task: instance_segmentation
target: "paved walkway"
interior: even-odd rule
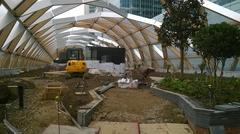
[[[111,122],[95,121],[97,122],[92,122],[89,126],[89,128],[85,128],[79,129],[75,127],[71,126],[66,126],[62,125],[60,126],[60,130],[61,134],[193,134],[193,133],[190,127],[186,124],[165,123],[155,124],[142,124],[127,122]],[[41,134],[58,134],[58,125],[51,125]]]
[[[118,122],[103,122],[99,121],[101,122],[93,122],[88,126],[94,128],[99,128],[100,130],[99,134],[193,134],[193,133],[190,127],[186,124],[165,123],[155,124],[140,124],[136,123]]]
[[[69,126],[61,125],[60,128],[60,134],[97,134],[98,130],[98,129],[89,128],[85,128],[79,129],[77,127]],[[42,134],[59,134],[59,132],[58,125],[53,124],[51,125],[47,128],[45,130]]]

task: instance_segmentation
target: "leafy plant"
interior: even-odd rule
[[[214,24],[203,28],[195,34],[192,40],[193,42],[194,49],[198,54],[202,56],[204,60],[208,67],[209,72],[213,72],[215,81],[216,81],[218,65],[221,61],[221,73],[220,77],[222,77],[223,76],[223,72],[225,65],[227,59],[230,58],[234,57],[238,57],[240,54],[239,49],[240,51],[240,31],[237,26],[234,26],[224,22],[220,24]]]
[[[167,12],[164,15],[163,23],[160,29],[155,29],[158,33],[159,41],[168,46],[172,45],[179,48],[180,50],[181,59],[180,61],[181,75],[183,75],[184,69],[184,54],[190,44],[188,40],[188,38],[202,27],[206,25],[207,20],[206,13],[200,2],[197,0],[166,0],[166,2],[164,6]]]
[[[206,67],[206,63],[204,62],[203,62],[197,66],[199,67],[199,68],[201,72],[201,76],[203,74],[203,70],[204,71]]]
[[[171,67],[171,65],[169,64],[166,65],[167,71],[167,73],[171,72],[169,71]]]
[[[197,100],[203,104],[207,107],[212,107],[217,104],[222,104],[232,102],[240,102],[240,97],[239,99],[240,93],[240,79],[234,78],[225,78],[219,85],[217,89],[211,85],[211,83],[207,81],[197,80],[195,80],[189,77],[188,79],[180,80],[169,76],[159,82],[159,87],[165,89],[175,92],[179,93],[184,94],[192,98]]]

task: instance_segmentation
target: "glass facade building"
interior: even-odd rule
[[[161,14],[162,10],[161,3],[160,5],[160,0],[120,0],[120,8],[128,12],[129,13],[130,13],[141,16],[149,18],[152,18],[159,14]]]

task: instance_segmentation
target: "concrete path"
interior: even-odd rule
[[[97,122],[92,122],[89,126],[89,128],[85,128],[79,129],[77,127],[61,125],[60,128],[60,133],[63,134],[193,134],[193,133],[190,127],[186,124],[165,123],[153,124],[142,124],[127,122],[113,122],[95,121]],[[46,127],[45,131],[41,134],[58,134],[58,125],[51,124],[47,129]]]
[[[193,133],[190,127],[186,124],[165,123],[155,124],[141,124],[135,123],[117,122],[103,122],[99,121],[101,122],[93,122],[88,126],[94,128],[98,128],[100,129],[99,134],[193,134]]]
[[[190,127],[186,124],[182,124],[168,123],[163,123],[159,124],[140,124],[140,128],[141,134],[193,134],[193,133]]]
[[[99,134],[139,134],[139,127],[137,123],[118,122],[92,122],[89,126],[89,127],[94,128],[98,128],[100,129]]]
[[[60,133],[63,134],[96,134],[98,133],[98,129],[90,128],[86,128],[78,129],[77,127],[69,126],[61,125],[60,128]],[[58,125],[55,125],[53,124],[51,125],[47,128],[46,128],[42,134],[59,134],[58,131]]]

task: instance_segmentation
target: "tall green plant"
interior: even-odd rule
[[[205,62],[203,62],[197,66],[199,67],[199,68],[201,72],[201,76],[202,75],[204,70],[205,70],[206,66]]]
[[[205,10],[202,8],[201,3],[197,0],[166,0],[166,2],[164,6],[167,12],[164,15],[163,23],[160,29],[155,29],[158,33],[159,39],[161,41],[165,44],[172,45],[179,48],[180,50],[181,59],[180,61],[181,75],[183,75],[184,71],[184,54],[187,49],[188,49],[189,43],[188,38],[202,27],[206,26],[207,19]]]
[[[217,75],[217,71],[219,63],[221,63],[221,72],[220,77],[224,76],[223,75],[223,71],[225,66],[226,61],[228,58],[237,57],[240,55],[240,31],[237,27],[224,22],[220,24],[218,24],[210,25],[210,26],[203,28],[199,31],[197,32],[193,38],[193,43],[194,49],[198,54],[202,56],[208,67],[214,74],[214,78],[216,79]],[[213,63],[213,65],[210,64]]]

